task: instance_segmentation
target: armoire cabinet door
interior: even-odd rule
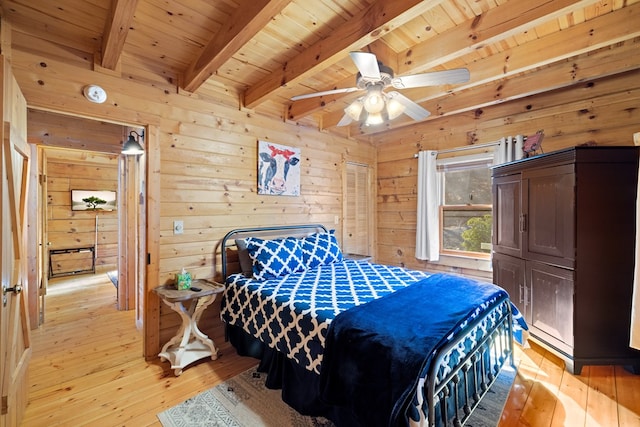
[[[515,257],[498,253],[494,253],[492,258],[493,276],[493,281],[504,289],[509,295],[512,302],[517,308],[525,319],[529,323],[529,314],[526,303],[527,299],[527,290],[525,287],[525,261]]]
[[[538,170],[524,171],[522,176],[524,184],[523,211],[526,216],[524,220],[523,246],[524,258],[545,262],[555,265],[573,268],[575,264],[575,182],[573,165],[563,165]]]
[[[521,181],[521,174],[515,174],[513,175],[504,176],[494,178],[492,184],[494,213],[493,211],[493,230],[492,245],[495,252],[506,254],[518,257],[522,256],[522,242],[521,223],[522,214]]]
[[[574,343],[574,275],[573,271],[533,261],[526,261],[526,284],[528,291],[530,316],[528,320],[530,328],[535,331],[535,335],[568,354],[572,354]]]

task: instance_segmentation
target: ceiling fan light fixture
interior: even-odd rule
[[[393,97],[389,97],[387,101],[387,114],[390,121],[400,116],[405,110],[405,106],[395,99]]]
[[[364,100],[364,107],[366,111],[370,114],[379,114],[384,110],[386,102],[385,101],[385,96],[382,92],[382,86],[376,85],[369,89],[367,94]]]
[[[378,60],[375,54],[368,52],[361,52],[356,51],[348,53],[358,70],[356,77],[356,85],[350,88],[334,89],[303,95],[294,96],[290,100],[295,101],[309,98],[360,91],[366,91],[366,94],[350,104],[344,109],[345,114],[336,126],[346,126],[355,120],[366,126],[381,124],[388,120],[392,120],[404,114],[416,121],[423,120],[430,116],[430,112],[417,103],[396,91],[384,92],[383,90],[391,86],[397,89],[406,89],[447,84],[454,84],[467,82],[470,78],[469,70],[465,68],[429,72],[396,77],[393,70]]]
[[[344,111],[352,120],[357,121],[360,119],[360,116],[364,107],[363,103],[362,98],[358,98],[358,99],[352,102],[349,106],[344,109]]]
[[[365,125],[370,126],[375,125],[379,125],[384,123],[384,119],[382,114],[380,113],[369,113],[365,121]]]

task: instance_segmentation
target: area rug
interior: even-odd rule
[[[516,375],[516,370],[510,366],[505,366],[502,369],[491,388],[487,392],[487,393],[480,401],[478,405],[472,413],[470,417],[465,423],[465,427],[496,427],[499,421],[514,380]]]
[[[253,368],[225,382],[157,415],[163,427],[210,427],[214,426],[245,427],[307,427],[334,426],[329,420],[323,418],[302,416],[281,400],[280,391],[267,389],[264,384],[264,375],[255,372]],[[502,370],[494,385],[482,400],[465,425],[471,427],[496,427],[515,376],[515,370],[507,366]]]
[[[106,273],[108,277],[117,289],[118,285],[118,272],[117,270],[113,270]]]

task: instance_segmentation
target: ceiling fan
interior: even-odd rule
[[[334,94],[347,93],[363,90],[367,93],[357,99],[344,109],[345,114],[336,126],[344,126],[349,124],[353,121],[362,121],[366,126],[381,124],[387,119],[391,120],[404,113],[415,120],[421,120],[429,116],[430,112],[397,91],[383,92],[385,88],[391,86],[396,89],[404,89],[437,85],[462,83],[468,81],[470,77],[468,69],[464,68],[410,75],[401,77],[394,77],[394,71],[380,62],[373,53],[354,51],[349,54],[359,71],[357,75],[355,87],[336,89],[291,97],[292,101]]]

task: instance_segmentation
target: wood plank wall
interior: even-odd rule
[[[91,61],[24,35],[15,35],[12,66],[30,107],[35,110],[61,111],[71,115],[101,118],[127,125],[151,125],[157,135],[157,152],[160,157],[158,168],[151,166],[160,179],[147,185],[159,187],[158,223],[147,224],[147,228],[159,245],[157,283],[148,283],[149,310],[162,310],[149,317],[147,326],[152,330],[145,338],[145,355],[155,357],[161,344],[174,334],[179,321],[177,315],[160,303],[151,289],[157,285],[173,282],[176,272],[184,267],[196,277],[213,277],[220,269],[216,246],[226,232],[237,227],[317,222],[336,229],[338,239],[342,240],[342,172],[345,160],[375,165],[376,150],[370,143],[348,139],[228,106],[237,104],[237,95],[228,93],[222,88],[216,93],[205,91],[192,94],[179,91],[168,82],[159,83],[145,78],[144,64],[139,64],[140,75],[133,71],[124,76],[94,72]],[[260,139],[301,148],[301,195],[297,197],[257,195],[257,144]],[[92,104],[82,97],[82,87],[87,84],[99,84],[107,91],[108,99],[104,104]],[[219,318],[212,309],[202,326],[206,332]],[[174,220],[184,221],[184,234],[173,234]],[[224,97],[227,105],[212,100]],[[122,59],[135,63],[135,58]]]
[[[544,151],[585,143],[609,144],[632,144],[631,134],[637,130],[640,74],[632,72],[597,81],[577,82],[573,87],[530,99],[503,102],[495,106],[430,120],[420,127],[391,132],[373,144],[348,139],[282,121],[276,117],[266,117],[238,107],[238,95],[222,87],[209,87],[195,94],[179,91],[173,82],[151,78],[136,58],[126,56],[127,74],[96,72],[91,59],[70,51],[63,51],[43,41],[19,33],[13,37],[12,67],[30,107],[137,126],[151,125],[156,140],[147,141],[159,157],[151,172],[159,179],[147,184],[159,188],[158,221],[146,226],[159,248],[158,261],[150,275],[158,278],[146,290],[152,314],[148,319],[150,331],[145,338],[145,354],[150,358],[175,331],[178,320],[176,315],[160,305],[150,289],[158,284],[173,282],[176,271],[184,267],[198,277],[213,277],[220,268],[215,245],[229,229],[247,226],[319,222],[336,229],[341,240],[341,226],[334,224],[334,217],[342,218],[342,170],[345,160],[374,165],[377,157],[377,262],[423,269],[453,271],[490,278],[490,272],[471,263],[443,263],[434,265],[415,260],[416,183],[417,161],[413,155],[421,149],[441,149],[492,141],[504,135],[531,134],[540,129],[545,131]],[[257,142],[260,139],[302,148],[300,197],[260,196],[256,194]],[[106,89],[109,98],[105,104],[91,104],[82,97],[82,86],[97,83]],[[173,220],[184,220],[184,234],[173,235]],[[205,332],[218,319],[213,309],[204,326]],[[623,60],[614,53],[602,60]],[[438,106],[427,106],[435,113]]]
[[[243,118],[237,121],[218,116],[224,111],[218,108],[215,114],[196,111],[182,111],[176,120],[164,120],[161,126],[161,202],[160,235],[161,283],[173,282],[175,273],[184,267],[196,277],[213,277],[220,271],[220,256],[215,246],[227,231],[241,227],[318,222],[337,230],[338,240],[343,240],[340,226],[334,224],[334,217],[342,218],[342,170],[345,157],[371,163],[376,151],[370,145],[338,138],[245,113]],[[301,193],[300,197],[280,196],[262,196],[257,194],[257,145],[260,138],[301,149]],[[173,335],[179,321],[176,315],[171,317],[167,307],[162,306],[161,343]],[[204,331],[215,326],[218,317],[213,315],[202,322]],[[183,220],[184,234],[173,234],[173,220]]]
[[[430,120],[418,129],[396,130],[378,142],[378,194],[377,201],[378,223],[378,239],[377,254],[378,262],[436,271],[450,271],[480,277],[491,278],[491,272],[484,269],[478,270],[479,261],[462,263],[457,259],[443,257],[439,263],[423,262],[415,258],[416,209],[417,203],[417,170],[418,160],[413,156],[420,150],[437,150],[495,141],[504,136],[520,134],[531,135],[540,130],[544,130],[543,151],[547,152],[578,145],[633,145],[633,133],[640,131],[640,71],[633,71],[594,81],[576,83],[571,87],[539,96],[525,98],[478,110]],[[455,155],[466,155],[473,151],[459,151]]]
[[[66,149],[46,148],[47,210],[46,215],[49,249],[62,249],[95,246],[95,267],[98,272],[116,269],[118,252],[118,211],[71,211],[71,190],[103,190],[118,191],[118,161],[119,155]],[[86,270],[91,268],[91,254],[80,254],[58,255],[52,258],[52,271],[57,274]]]

